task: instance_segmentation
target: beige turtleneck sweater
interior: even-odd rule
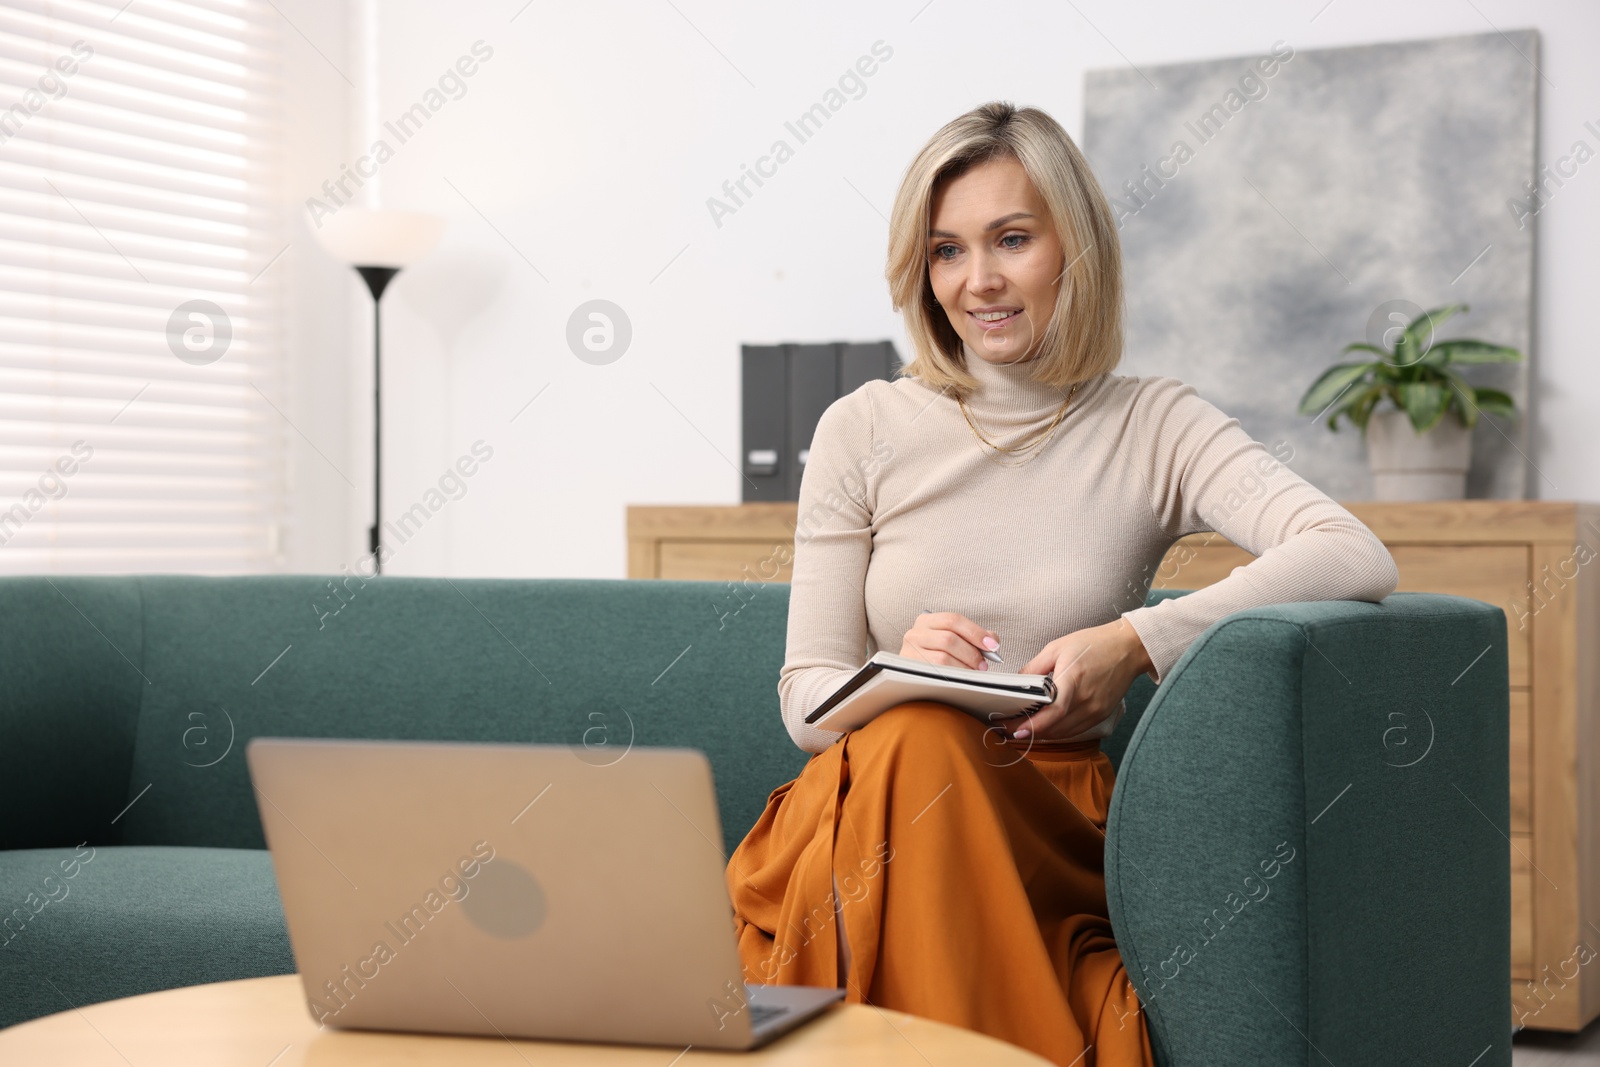
[[[920,611],[957,611],[999,634],[1003,669],[1018,671],[1052,639],[1125,616],[1146,647],[1159,684],[1195,637],[1217,620],[1237,610],[1276,603],[1330,599],[1379,601],[1397,588],[1397,566],[1381,541],[1347,510],[1289,469],[1191,386],[1171,377],[1106,374],[1082,382],[1054,436],[1021,467],[1004,467],[978,441],[950,391],[938,392],[912,377],[871,381],[827,407],[815,431],[800,489],[785,661],[777,684],[784,723],[800,749],[818,753],[843,735],[806,726],[802,719],[879,649],[897,652]],[[1005,447],[1025,443],[1054,419],[1066,394],[1031,381],[1032,364],[991,364],[966,348],[966,365],[982,384],[966,405],[983,436]],[[1174,539],[1210,529],[1259,557],[1210,587],[1149,607],[1142,606],[1155,571]],[[1124,713],[1119,710],[1080,738],[1107,736]]]

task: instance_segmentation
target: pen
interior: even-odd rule
[[[998,652],[979,648],[982,655],[990,662],[995,664],[1004,665],[1004,662]],[[923,609],[922,614],[933,613],[931,609]]]

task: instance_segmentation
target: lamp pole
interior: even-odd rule
[[[382,455],[381,354],[381,297],[397,273],[426,256],[438,243],[445,224],[442,218],[424,213],[378,209],[347,205],[333,215],[315,220],[315,239],[338,260],[354,268],[363,280],[373,300],[374,507],[368,542],[374,561],[374,574],[381,572],[382,562],[378,555],[380,544]]]
[[[381,521],[381,450],[382,446],[381,365],[381,298],[389,283],[399,273],[399,267],[356,265],[355,269],[364,281],[373,299],[374,391],[374,519],[369,531],[369,549],[374,561],[374,574],[382,572],[382,560],[378,553]]]

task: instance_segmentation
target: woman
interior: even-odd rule
[[[1046,113],[996,102],[974,109],[939,130],[911,164],[894,203],[887,276],[916,355],[895,381],[872,381],[830,405],[818,423],[802,482],[780,703],[791,738],[812,756],[797,779],[778,787],[726,870],[747,981],[846,987],[849,1001],[890,1007],[992,1034],[1062,1064],[1139,1065],[1153,1062],[1143,1014],[1112,935],[1103,883],[1104,828],[1115,773],[1098,743],[1118,725],[1128,685],[1142,672],[1160,682],[1194,638],[1219,617],[1252,606],[1315,599],[1380,600],[1396,588],[1397,568],[1383,544],[1350,513],[1275,460],[1231,419],[1176,378],[1116,376],[1122,341],[1120,247],[1110,206],[1074,142]],[[804,725],[803,718],[880,647],[935,663],[989,669],[984,650],[998,651],[1007,671],[1054,675],[1058,698],[1013,729],[987,725],[941,702],[905,702],[844,736]],[[1155,568],[1176,537],[1210,528],[1260,557],[1213,586],[1149,607],[1142,606]]]

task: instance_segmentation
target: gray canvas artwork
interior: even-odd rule
[[[1288,466],[1337,500],[1371,500],[1372,486],[1362,434],[1344,418],[1337,433],[1297,411],[1299,398],[1325,367],[1360,356],[1339,354],[1349,341],[1379,341],[1391,316],[1458,302],[1471,308],[1440,327],[1438,338],[1469,337],[1518,348],[1528,357],[1521,363],[1465,367],[1469,382],[1506,390],[1518,406],[1514,420],[1482,415],[1474,434],[1468,498],[1523,498],[1540,478],[1528,441],[1534,246],[1538,36],[1534,29],[1309,51],[1280,41],[1258,55],[1180,64],[1089,71],[1086,78],[1082,147],[1119,219],[1129,325],[1122,373],[1177,376],[1270,447],[1294,449]]]

